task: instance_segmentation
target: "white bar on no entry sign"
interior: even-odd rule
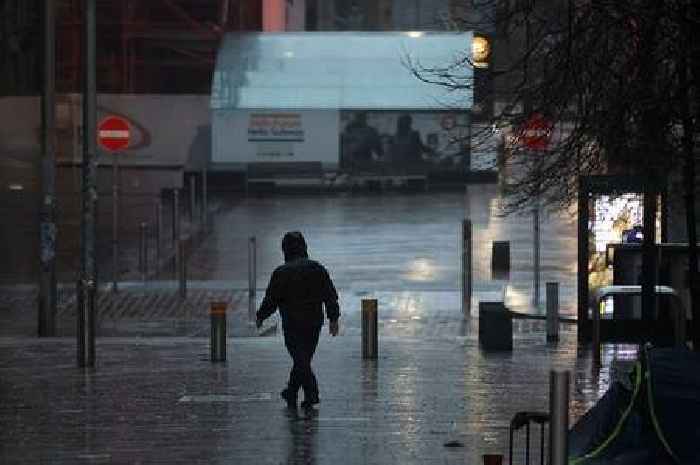
[[[129,130],[100,130],[98,135],[102,138],[121,139],[129,139]]]

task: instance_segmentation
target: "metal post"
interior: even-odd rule
[[[655,185],[648,186],[653,183],[649,180],[643,196],[643,241],[641,246],[642,252],[642,275],[641,279],[642,291],[642,314],[643,336],[647,342],[653,333],[653,322],[656,311],[656,301],[655,286],[657,283],[657,275],[658,271],[656,237],[655,233],[657,201],[657,194]]]
[[[208,218],[208,173],[206,167],[202,171],[202,187],[201,210],[201,221],[203,230],[207,232],[209,223]]]
[[[471,311],[472,290],[473,284],[472,277],[472,223],[468,218],[462,221],[462,306],[462,311],[463,315],[470,315]]]
[[[180,220],[179,197],[179,190],[174,188],[173,195],[173,246],[175,250],[175,274],[177,275],[179,272],[182,259],[181,254],[181,250],[179,245],[180,237]]]
[[[189,213],[190,227],[193,228],[194,226],[196,215],[195,216],[196,204],[196,179],[195,174],[191,174],[189,179],[190,203]]]
[[[82,184],[81,255],[80,282],[77,290],[79,294],[77,311],[78,319],[78,366],[83,367],[95,367],[95,301],[97,265],[96,260],[96,240],[95,233],[97,200],[96,177],[96,22],[96,0],[86,0],[84,4],[84,52],[83,69],[84,73],[83,86],[83,139]]]
[[[112,264],[113,268],[112,273],[112,291],[116,293],[118,289],[119,267],[119,261],[118,257],[119,253],[119,155],[114,152],[113,161],[113,168],[112,179],[113,183],[112,188],[112,253]]]
[[[226,314],[227,302],[212,302],[210,305],[210,318],[211,322],[210,343],[210,354],[212,362],[222,362],[226,360],[226,335],[227,331]]]
[[[361,303],[362,323],[362,331],[361,335],[362,345],[362,359],[378,359],[378,303],[376,299],[363,299]]]
[[[534,307],[539,307],[540,303],[540,276],[541,272],[540,267],[540,210],[539,199],[537,199],[535,208],[533,210],[533,257],[533,300],[532,302]]]
[[[548,282],[546,285],[546,315],[547,341],[559,341],[559,283],[555,282]]]
[[[570,372],[566,371],[550,371],[550,425],[549,460],[549,465],[566,465],[568,462],[568,444],[569,400]]]
[[[675,327],[674,331],[675,347],[682,348],[687,348],[686,343],[687,316],[685,307],[679,297],[675,302],[675,311],[673,311]]]
[[[545,463],[545,426],[544,422],[540,424],[540,465],[544,465]]]
[[[162,225],[163,221],[162,214],[162,202],[159,196],[156,203],[155,220],[155,229],[154,233],[155,241],[155,264],[154,269],[157,274],[160,270],[161,254],[161,247]]]
[[[595,303],[592,309],[592,342],[593,360],[593,364],[594,368],[600,367],[601,362],[600,319],[600,306],[602,301],[598,299]]]
[[[527,421],[525,426],[526,428],[526,447],[525,451],[526,465],[529,465],[530,455],[531,454],[530,447],[531,447],[530,442],[531,442],[530,435],[530,423],[531,422]]]
[[[173,248],[177,248],[177,246],[180,234],[180,220],[179,197],[179,189],[175,188],[173,191],[173,200],[172,223],[172,238]]]
[[[56,244],[55,178],[55,79],[56,57],[55,53],[56,19],[55,0],[47,0],[45,4],[44,19],[44,41],[43,45],[44,65],[44,76],[42,106],[42,146],[41,178],[42,192],[40,210],[40,272],[39,287],[40,291],[38,315],[38,336],[55,336],[56,304],[57,291],[55,266]]]
[[[249,237],[249,259],[248,263],[249,281],[249,322],[253,323],[256,319],[256,276],[257,272],[256,253],[256,236]]]
[[[180,257],[178,271],[179,293],[180,297],[184,300],[187,296],[187,258],[186,239],[180,237],[177,248],[179,257]]]
[[[147,232],[148,228],[147,223],[143,222],[140,225],[139,253],[139,267],[141,274],[142,280],[144,283],[147,279],[148,267],[148,239]]]

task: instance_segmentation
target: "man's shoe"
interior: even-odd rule
[[[288,389],[285,389],[281,391],[280,396],[286,401],[288,409],[289,408],[296,408],[297,406],[297,399],[295,395],[292,395]]]
[[[318,397],[315,397],[308,400],[306,398],[305,400],[301,402],[301,407],[304,409],[312,409],[315,404],[316,406],[320,402]]]

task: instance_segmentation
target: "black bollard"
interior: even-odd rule
[[[471,315],[471,303],[473,290],[472,251],[472,222],[468,219],[464,219],[462,225],[462,313],[466,316]]]
[[[257,274],[257,244],[255,235],[249,238],[249,258],[248,263],[249,285],[249,323],[254,325],[256,318],[256,306],[257,298],[256,294],[257,286],[256,280]]]
[[[187,296],[187,253],[186,238],[180,238],[178,242],[176,258],[180,257],[179,258],[178,265],[178,274],[179,292],[181,299],[185,299]]]
[[[559,341],[559,283],[555,282],[548,282],[546,285],[546,337],[548,342]]]
[[[155,229],[154,233],[155,241],[155,266],[154,268],[156,273],[160,270],[161,254],[161,240],[163,224],[162,203],[161,199],[159,198],[156,203],[155,208],[155,223],[154,221]]]
[[[143,222],[140,225],[139,253],[139,266],[142,280],[144,283],[147,279],[148,269],[148,237],[147,233],[148,227],[147,223]]]
[[[226,314],[227,302],[212,302],[210,306],[211,332],[210,337],[210,344],[211,362],[221,362],[226,361],[226,334],[227,330],[226,325]]]

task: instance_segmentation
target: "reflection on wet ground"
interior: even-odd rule
[[[158,463],[181,464],[203,463],[280,464],[478,464],[483,453],[507,453],[508,423],[516,411],[547,411],[549,369],[563,369],[572,371],[571,418],[574,422],[598,399],[611,380],[611,358],[634,358],[634,347],[605,347],[602,370],[593,370],[588,349],[577,345],[575,330],[564,328],[559,344],[547,344],[538,322],[529,321],[530,329],[517,324],[513,352],[486,352],[470,337],[419,338],[383,336],[380,340],[378,361],[362,361],[359,336],[331,338],[324,333],[314,363],[321,390],[321,404],[316,412],[289,412],[277,394],[285,382],[291,364],[280,339],[271,338],[230,339],[226,364],[208,362],[208,341],[203,338],[102,338],[97,341],[97,370],[84,372],[75,368],[75,347],[73,339],[0,339],[0,442],[1,463]],[[516,463],[523,463],[524,436],[518,436]],[[456,440],[464,447],[448,448],[443,445]]]
[[[280,240],[286,230],[300,230],[306,235],[311,255],[328,266],[338,287],[347,293],[397,292],[407,300],[413,291],[456,293],[449,304],[458,308],[461,274],[461,223],[468,211],[473,224],[473,273],[475,302],[482,298],[491,299],[505,295],[509,306],[515,310],[530,313],[542,313],[545,282],[560,282],[560,300],[563,314],[575,315],[576,268],[577,250],[575,217],[568,212],[541,215],[541,304],[539,309],[532,308],[533,270],[533,232],[531,211],[519,216],[500,217],[498,186],[488,184],[470,186],[467,193],[434,193],[408,194],[269,197],[221,200],[224,205],[211,235],[190,259],[190,276],[195,280],[229,282],[233,287],[248,288],[248,237],[255,236],[257,240],[257,287],[264,287],[271,272],[281,261]],[[492,279],[491,263],[493,241],[509,241],[511,269],[507,279]]]
[[[498,217],[499,194],[496,185],[472,185],[467,193],[441,193],[315,196],[220,197],[215,200],[220,206],[211,234],[203,238],[188,260],[188,298],[180,301],[172,270],[165,270],[155,281],[120,283],[121,293],[102,292],[98,300],[99,334],[116,336],[147,335],[201,336],[207,334],[208,304],[216,299],[228,302],[230,315],[229,335],[258,335],[247,326],[248,246],[250,235],[257,238],[257,305],[272,271],[281,261],[280,241],[285,230],[302,230],[306,236],[311,255],[327,266],[339,290],[346,331],[350,334],[358,334],[360,301],[365,298],[379,299],[380,330],[393,335],[442,337],[459,335],[463,324],[461,309],[461,223],[467,210],[474,224],[472,315],[476,315],[479,300],[504,300],[513,311],[541,316],[544,305],[536,308],[531,305],[533,273],[532,258],[532,225],[530,216]],[[566,214],[542,215],[542,297],[546,281],[560,283],[561,314],[575,317],[576,295],[576,229],[572,217]],[[34,335],[36,303],[35,295],[0,290],[0,335]],[[59,335],[69,335],[75,332],[75,297],[72,286],[61,290],[59,310]],[[507,279],[493,279],[490,269],[493,241],[509,241],[511,269]]]

